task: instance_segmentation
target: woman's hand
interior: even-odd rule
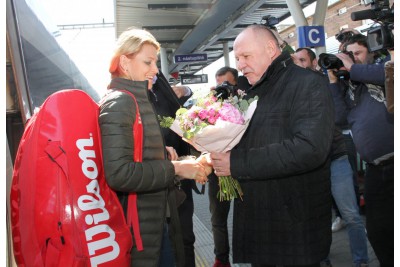
[[[176,161],[172,161],[173,164],[175,168],[175,174],[179,176],[184,179],[191,179],[196,180],[196,182],[203,184],[207,182],[207,175],[205,167],[199,162],[193,159],[187,159],[189,160]]]
[[[195,160],[202,164],[205,168],[205,169],[207,176],[212,173],[213,169],[211,163],[211,161],[210,154],[209,153],[203,154]]]
[[[166,145],[166,149],[168,154],[168,159],[172,161],[177,160],[178,158],[178,157],[177,153],[173,147],[167,146]]]

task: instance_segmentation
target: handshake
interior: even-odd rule
[[[197,160],[195,156],[183,156],[178,158],[175,150],[171,147],[167,147],[168,157],[174,165],[175,170],[175,174],[181,178],[179,179],[194,179],[197,183],[204,184],[208,181],[207,177],[212,171],[211,161],[209,155],[210,154],[204,154],[197,158]]]

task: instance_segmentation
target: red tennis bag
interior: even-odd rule
[[[131,233],[126,223],[122,208],[115,193],[107,186],[103,170],[100,131],[98,124],[98,106],[84,91],[71,89],[57,92],[48,97],[39,111],[28,122],[18,149],[14,168],[11,195],[11,218],[14,254],[18,266],[60,266],[77,267],[86,266],[113,267],[130,266],[130,252],[132,245]]]

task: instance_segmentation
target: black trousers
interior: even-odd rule
[[[229,263],[229,252],[230,250],[227,224],[231,201],[221,201],[217,198],[217,194],[219,190],[218,177],[213,173],[208,176],[208,184],[209,188],[208,192],[209,196],[209,207],[211,214],[212,231],[213,235],[214,243],[214,253],[217,259],[223,263]]]
[[[367,166],[365,178],[365,197],[366,225],[368,238],[380,263],[381,266],[393,266],[394,262],[394,162],[392,161],[384,165],[376,166],[369,164]]]
[[[178,207],[178,211],[183,239],[185,256],[185,267],[195,267],[195,255],[194,250],[195,236],[193,230],[193,221],[194,207],[192,191],[194,181],[186,179],[181,181],[181,189],[186,193],[186,198],[182,204]]]

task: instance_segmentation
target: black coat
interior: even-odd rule
[[[233,177],[238,178],[244,193],[243,201],[236,198],[234,208],[233,237],[233,262],[288,265],[304,265],[316,263],[328,256],[331,239],[331,207],[329,155],[334,127],[334,113],[333,102],[325,80],[311,71],[295,65],[288,54],[283,54],[276,58],[261,79],[248,92],[248,97],[259,96],[257,108],[248,128],[241,141],[231,152],[231,172]]]

